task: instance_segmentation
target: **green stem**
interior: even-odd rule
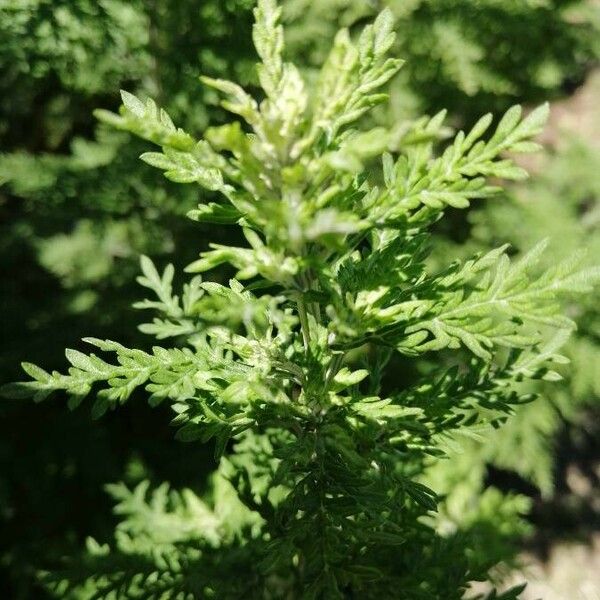
[[[297,305],[304,345],[305,350],[308,350],[311,341],[307,310],[302,293],[298,293]]]
[[[341,366],[343,361],[344,356],[343,352],[334,354],[329,367],[326,378],[325,387],[325,391],[326,393],[333,379],[339,370]]]

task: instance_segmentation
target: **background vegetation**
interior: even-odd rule
[[[129,307],[140,296],[135,282],[140,252],[181,267],[194,259],[203,229],[181,217],[198,202],[198,191],[166,182],[160,174],[140,167],[137,157],[146,145],[96,121],[94,108],[117,109],[119,87],[157,99],[183,128],[200,133],[208,123],[225,119],[214,94],[197,82],[200,74],[229,77],[251,86],[255,81],[250,33],[252,0],[167,0],[152,2],[111,0],[5,0],[0,3],[0,265],[2,275],[0,381],[14,380],[20,359],[28,359],[51,368],[63,363],[62,348],[75,345],[85,333],[136,344]],[[392,129],[400,118],[448,108],[454,125],[471,124],[482,112],[503,110],[517,101],[529,106],[549,98],[568,111],[564,99],[580,93],[600,54],[598,5],[592,1],[532,0],[388,0],[384,2],[287,0],[283,3],[291,56],[310,73],[322,58],[340,24],[358,27],[386,4],[398,21],[397,53],[407,64],[392,86],[392,107],[375,117]],[[66,413],[61,402],[49,402],[36,406],[3,403],[0,407],[0,505],[2,592],[9,598],[43,597],[33,582],[32,571],[79,547],[86,534],[101,538],[114,526],[104,484],[121,480],[134,484],[143,478],[199,489],[212,465],[211,448],[173,444],[165,414],[135,402],[91,425],[88,410]],[[561,505],[567,525],[581,512],[598,521],[588,497],[579,508],[561,494],[563,455],[556,452],[567,443],[580,451],[584,472],[593,461],[590,424],[600,396],[600,315],[593,298],[586,304],[571,307],[582,327],[567,349],[572,362],[564,383],[549,390],[495,439],[478,442],[457,461],[470,476],[461,490],[441,471],[439,484],[456,491],[448,507],[448,523],[454,522],[488,484],[525,493],[512,501],[516,513],[536,507],[530,522],[513,521],[515,534],[531,536],[530,523],[545,526],[548,506]],[[558,121],[552,123],[548,154],[533,165],[537,177],[510,190],[510,197],[464,217],[458,213],[438,232],[437,253],[460,255],[510,240],[517,252],[545,235],[555,240],[551,261],[586,246],[591,261],[600,251],[598,143],[590,134],[594,126],[566,133]],[[494,492],[487,491],[487,510],[494,510]],[[211,230],[211,238],[233,234]]]

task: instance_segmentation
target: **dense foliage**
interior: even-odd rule
[[[328,48],[326,40],[331,39],[340,24],[351,26],[371,17],[383,5],[391,10],[397,24],[396,54],[410,59],[392,88],[392,113],[396,118],[412,108],[418,112],[434,112],[445,107],[453,114],[469,120],[488,110],[504,110],[517,99],[526,99],[531,102],[554,97],[564,88],[580,82],[585,69],[599,56],[598,29],[600,18],[598,7],[585,0],[476,0],[382,0],[378,2],[365,2],[359,0],[288,0],[284,4],[284,16],[291,27],[290,36],[293,46],[298,48],[300,56],[309,56],[313,62],[323,60]]]
[[[387,56],[394,42],[392,13],[384,10],[353,44],[346,29],[339,33],[312,92],[293,63],[284,61],[280,11],[272,0],[262,0],[256,10],[253,37],[259,58],[260,103],[234,82],[204,76],[203,83],[225,95],[222,106],[243,120],[208,128],[200,141],[176,126],[165,111],[124,91],[121,115],[99,112],[101,120],[160,145],[161,152],[145,152],[141,158],[177,183],[200,184],[212,197],[187,214],[195,221],[242,225],[246,245],[212,244],[186,270],[198,274],[227,264],[235,278],[223,285],[221,268],[212,281],[193,276],[178,295],[173,294],[174,267],[161,272],[144,256],[140,283],[156,296],[135,306],[159,313],[140,329],[159,340],[150,352],[95,338],[85,339],[115,361],[68,349],[69,374],[51,373],[27,362],[23,366],[32,381],[5,386],[5,395],[41,401],[57,389],[68,393],[72,409],[94,390],[93,415],[98,416],[126,401],[138,387],[144,389],[152,406],[169,401],[181,441],[214,440],[218,467],[206,500],[189,491],[169,493],[164,486],[148,497],[147,482],[130,491],[121,485],[110,488],[123,518],[112,547],[89,540],[87,556],[43,577],[57,597],[211,597],[302,598],[391,597],[400,589],[406,598],[461,598],[470,580],[484,578],[501,557],[490,550],[480,553],[481,516],[446,533],[434,516],[441,499],[422,481],[462,437],[501,427],[514,408],[533,399],[520,389],[524,379],[558,379],[551,364],[565,362],[558,351],[574,323],[560,312],[560,297],[588,291],[600,274],[597,269],[578,270],[578,255],[542,271],[538,266],[546,245],[542,241],[519,260],[510,260],[506,245],[432,271],[426,263],[430,230],[448,208],[460,209],[500,191],[489,179],[522,179],[526,173],[504,154],[537,150],[531,138],[538,134],[548,112],[545,105],[523,118],[519,107],[510,108],[489,136],[492,115],[481,117],[469,132],[459,132],[439,156],[432,143],[443,127],[444,114],[410,123],[400,138],[395,130],[358,128],[358,119],[388,97],[379,90],[397,73],[402,61]],[[393,364],[416,364],[436,354],[424,379],[397,378]]]
[[[229,77],[256,88],[249,31],[254,0],[156,2],[9,0],[0,4],[0,142],[3,153],[0,157],[0,244],[3,278],[0,380],[14,379],[17,359],[28,357],[52,368],[61,365],[61,349],[89,331],[136,346],[144,343],[131,324],[130,303],[138,297],[135,281],[138,253],[167,256],[179,268],[191,261],[200,239],[230,242],[239,238],[236,231],[198,225],[181,218],[205,193],[194,186],[177,186],[135,163],[144,146],[123,132],[93,122],[93,107],[114,108],[118,86],[155,98],[183,128],[196,132],[226,119],[213,90],[197,84],[197,74]],[[479,112],[506,109],[511,103],[553,97],[579,81],[597,54],[598,12],[590,2],[477,2],[454,0],[367,3],[350,0],[319,2],[285,0],[283,16],[289,31],[287,48],[312,86],[315,65],[324,59],[340,22],[355,32],[385,4],[393,11],[398,32],[393,53],[408,60],[390,85],[391,101],[376,108],[377,123],[401,121],[388,145],[394,151],[411,142],[406,115],[451,108],[453,122],[474,123]],[[65,415],[58,405],[47,403],[32,411],[28,405],[2,405],[0,520],[3,530],[0,565],[11,573],[12,583],[0,588],[8,597],[41,597],[41,590],[31,591],[32,568],[77,547],[84,532],[106,538],[110,524],[102,484],[124,478],[132,487],[144,478],[203,489],[202,473],[211,467],[205,448],[172,445],[162,425],[169,412],[161,407],[152,413],[136,402],[92,425],[84,410]],[[564,352],[572,359],[567,386],[553,384],[543,391],[554,403],[533,402],[519,409],[524,418],[514,419],[495,436],[485,434],[485,447],[453,457],[453,477],[442,467],[427,474],[436,490],[455,490],[445,509],[454,521],[484,529],[488,540],[502,541],[499,531],[523,532],[513,513],[525,510],[527,500],[482,491],[487,460],[529,476],[548,493],[551,487],[550,434],[558,427],[560,413],[573,416],[572,393],[581,404],[599,397],[592,364],[598,347],[593,300],[583,313],[572,306],[581,327]],[[534,199],[555,198],[532,214],[521,199],[515,213],[506,202],[493,204],[495,233],[490,240],[490,217],[477,217],[476,242],[451,250],[459,257],[509,240],[524,250],[566,221],[561,199],[565,194],[585,210],[572,213],[567,222],[575,223],[597,197],[592,153],[581,147],[582,161],[559,157],[560,196],[552,179],[538,184]],[[410,381],[429,372],[427,355],[409,363],[393,364]],[[570,226],[572,244],[551,244],[545,255],[549,264],[570,255],[578,234]],[[577,230],[588,238],[597,228],[589,215]],[[448,135],[449,129],[440,127],[426,134],[438,139]],[[533,192],[521,185],[519,198],[533,198]],[[451,217],[449,231],[465,229]],[[225,270],[216,276],[224,283],[228,277]]]
[[[184,125],[200,129],[223,116],[223,110],[211,104],[196,80],[200,70],[213,75],[235,76],[245,82],[251,67],[251,1],[169,2],[16,0],[0,3],[0,149],[0,237],[2,285],[0,380],[9,381],[17,376],[15,357],[29,358],[58,367],[64,346],[83,336],[90,326],[98,335],[119,335],[132,342],[137,338],[135,327],[123,327],[132,319],[128,308],[137,296],[135,280],[139,253],[172,254],[176,244],[181,265],[190,260],[199,229],[181,217],[198,202],[196,191],[165,185],[162,178],[136,168],[140,147],[125,134],[98,125],[92,113],[95,107],[116,108],[119,88],[123,86],[160,97],[163,89],[169,90],[169,111]],[[185,484],[202,477],[197,466],[188,467],[182,457],[190,454],[171,445],[169,433],[161,429],[165,417],[134,406],[122,412],[119,419],[104,419],[92,432],[86,412],[65,415],[59,407],[48,404],[31,413],[27,407],[3,403],[1,410],[0,456],[3,466],[0,475],[0,592],[10,598],[44,597],[41,589],[32,589],[32,569],[52,557],[77,548],[84,533],[106,531],[111,528],[109,503],[102,485],[124,477],[134,482],[144,475]],[[193,455],[201,469],[209,450],[198,449]]]
[[[460,249],[461,253],[475,250],[505,239],[507,235],[515,248],[524,251],[537,239],[544,235],[561,242],[552,245],[544,257],[544,264],[550,266],[570,255],[580,253],[589,265],[598,258],[600,249],[598,202],[600,198],[599,162],[596,150],[577,140],[567,140],[555,153],[545,156],[540,167],[541,173],[535,180],[516,187],[505,202],[487,205],[484,210],[474,212],[471,216],[473,237],[470,243]],[[600,381],[597,367],[600,359],[599,316],[596,299],[591,296],[569,306],[569,313],[578,320],[578,329],[570,338],[563,351],[570,361],[563,374],[565,378],[561,385],[536,386],[543,396],[540,400],[520,409],[507,427],[486,442],[485,450],[478,446],[471,460],[488,462],[517,473],[537,486],[547,496],[553,492],[554,450],[556,435],[565,421],[576,421],[584,417],[583,409],[597,409],[600,396]]]

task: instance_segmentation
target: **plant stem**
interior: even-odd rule
[[[343,352],[334,354],[329,367],[326,378],[325,385],[325,391],[327,391],[331,382],[339,370],[343,361],[344,356]]]
[[[298,313],[300,321],[304,345],[305,350],[308,350],[311,341],[309,325],[306,305],[303,297],[301,292],[298,295],[297,303]]]

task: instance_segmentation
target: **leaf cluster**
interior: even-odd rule
[[[115,554],[91,544],[91,560],[72,575],[50,580],[55,593],[85,598],[190,597],[308,598],[391,597],[401,588],[409,598],[461,598],[470,580],[484,578],[498,557],[472,553],[481,524],[444,535],[432,519],[442,499],[422,481],[429,465],[447,456],[449,446],[475,431],[501,427],[515,408],[533,398],[519,386],[523,380],[557,379],[551,365],[566,360],[557,350],[574,323],[561,314],[561,297],[590,291],[600,274],[597,268],[577,270],[577,256],[545,270],[538,267],[543,243],[515,262],[503,246],[433,271],[426,260],[431,227],[450,207],[462,209],[499,191],[489,180],[524,178],[507,153],[532,151],[548,110],[545,105],[523,118],[519,107],[510,108],[490,135],[491,116],[482,117],[470,131],[461,132],[438,154],[429,134],[442,126],[443,114],[412,124],[413,142],[398,149],[380,129],[364,129],[362,117],[388,99],[382,89],[399,71],[402,62],[389,56],[395,38],[392,13],[386,9],[354,41],[345,29],[338,34],[314,90],[306,84],[298,67],[285,60],[281,10],[273,0],[261,0],[255,10],[254,41],[260,60],[258,75],[262,91],[258,99],[234,81],[204,77],[202,83],[224,96],[221,105],[237,120],[207,129],[200,140],[178,128],[164,110],[125,91],[119,115],[101,113],[102,120],[159,145],[159,152],[144,153],[141,158],[176,183],[197,185],[214,194],[215,202],[201,203],[189,216],[197,221],[241,226],[247,244],[213,244],[186,268],[190,273],[210,273],[223,266],[236,275],[227,285],[193,276],[178,295],[173,294],[174,267],[168,266],[162,274],[144,256],[139,283],[154,295],[136,306],[159,314],[141,330],[162,342],[147,351],[92,337],[84,340],[113,359],[67,349],[68,374],[23,364],[31,380],[3,387],[4,395],[41,401],[56,390],[67,394],[72,409],[93,393],[93,415],[100,416],[142,390],[152,406],[168,401],[179,440],[213,442],[231,508],[222,510],[218,492],[212,511],[198,499],[159,492],[147,503],[145,486],[131,493],[112,487],[125,518],[117,533]],[[391,375],[390,360],[434,355],[435,368],[418,382],[406,382]]]

